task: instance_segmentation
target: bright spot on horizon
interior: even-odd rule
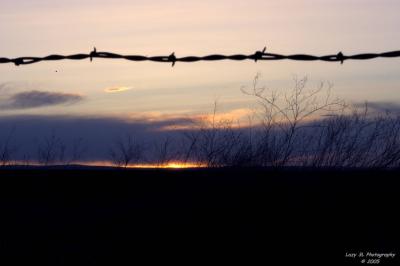
[[[197,166],[189,164],[179,163],[170,163],[166,165],[165,168],[188,168],[197,167]]]
[[[198,163],[192,163],[176,162],[172,162],[174,163],[161,164],[163,165],[155,164],[139,164],[127,166],[130,168],[162,168],[175,169],[194,168],[201,168],[206,166]]]

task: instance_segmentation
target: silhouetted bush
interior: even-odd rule
[[[0,168],[2,165],[2,167],[10,165],[13,163],[13,155],[16,153],[17,149],[15,145],[13,143],[13,134],[16,128],[12,128],[9,133],[3,141],[0,141]]]
[[[144,149],[143,145],[136,140],[133,135],[128,134],[121,138],[116,140],[114,144],[110,149],[109,154],[113,164],[119,167],[127,167],[131,164],[138,163],[142,157]]]
[[[330,91],[333,85],[321,83],[314,89],[307,89],[307,78],[300,79],[294,78],[294,87],[288,91],[271,90],[259,85],[260,76],[257,74],[250,89],[242,88],[243,94],[256,98],[259,109],[255,110],[256,122],[252,125],[241,126],[232,119],[217,119],[217,102],[215,102],[212,114],[193,121],[192,127],[182,130],[164,131],[148,145],[130,134],[116,140],[109,149],[108,154],[111,163],[116,166],[123,167],[144,163],[161,166],[172,162],[195,163],[209,167],[275,167],[299,166],[317,168],[335,168],[346,167],[369,168],[392,168],[400,166],[400,116],[387,112],[370,111],[367,102],[364,107],[356,107],[346,104],[343,100],[332,97]],[[88,147],[83,139],[76,139],[68,145],[53,132],[50,136],[42,138],[38,145],[36,158],[30,157],[26,152],[22,158],[17,159],[13,129],[4,140],[0,142],[0,166],[7,166],[13,164],[26,165],[36,162],[42,165],[81,163],[83,155]]]
[[[256,75],[251,90],[242,89],[243,93],[255,97],[258,101],[260,109],[257,114],[261,123],[247,132],[241,128],[236,128],[232,120],[215,121],[217,107],[215,103],[211,121],[206,119],[198,121],[196,126],[197,130],[186,132],[188,157],[209,167],[238,166],[282,167],[287,166],[328,167],[372,167],[377,168],[398,167],[400,162],[400,117],[387,113],[377,113],[369,112],[367,103],[362,109],[346,105],[342,99],[332,98],[330,91],[333,85],[321,83],[316,89],[306,89],[307,78],[300,79],[294,78],[294,87],[289,92],[283,93],[272,91],[258,85],[260,75]]]

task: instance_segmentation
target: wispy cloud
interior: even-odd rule
[[[215,114],[211,113],[203,115],[196,115],[186,116],[186,118],[182,117],[179,121],[183,123],[168,124],[160,128],[159,130],[165,130],[163,131],[174,130],[193,129],[200,125],[203,126],[211,126],[212,120],[216,123],[223,123],[227,122],[232,124],[230,125],[234,128],[242,126],[249,126],[249,119],[252,119],[254,116],[254,110],[246,108],[241,108],[228,111]],[[153,115],[153,120],[159,118],[165,118],[165,116],[157,116]],[[178,118],[179,116],[175,117]]]
[[[22,109],[37,108],[47,106],[51,106],[65,104],[72,104],[83,100],[83,96],[76,94],[68,93],[52,92],[33,90],[31,91],[20,92],[12,95],[8,98],[4,100],[4,102],[0,104],[0,109],[6,109],[11,110]]]
[[[132,89],[132,87],[120,86],[116,86],[118,87],[112,87],[104,89],[105,92],[110,93],[116,93],[126,91]]]

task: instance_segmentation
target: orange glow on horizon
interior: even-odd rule
[[[173,161],[175,162],[171,162],[164,164],[159,164],[153,163],[155,164],[147,163],[149,164],[144,163],[140,164],[131,164],[126,167],[129,168],[154,168],[175,169],[196,168],[203,168],[207,166],[204,164],[193,162],[181,162]],[[117,166],[108,161],[93,161],[91,162],[78,162],[74,164],[77,165],[90,166],[109,167],[115,167]],[[121,166],[122,169],[125,166]],[[38,165],[40,164],[35,164]]]
[[[127,166],[127,168],[155,168],[174,169],[201,168],[208,167],[204,164],[192,162],[178,162],[174,161],[176,162],[172,162],[164,164],[132,164]],[[89,162],[77,162],[70,164],[65,164],[66,165],[64,166],[69,166],[73,165],[77,166],[81,165],[82,166],[87,166],[110,167],[117,167],[117,166],[108,161],[93,161]],[[30,162],[27,164],[26,162],[18,161],[14,164],[16,165],[35,166],[45,166],[41,164],[36,162]],[[59,164],[55,163],[54,166],[60,166],[65,165],[63,164]],[[119,167],[124,168],[124,165]],[[51,166],[53,165],[49,165],[47,166]]]
[[[155,168],[174,169],[194,168],[199,168],[204,167],[206,166],[198,163],[197,164],[193,163],[173,162],[170,163],[164,164],[142,164],[130,165],[127,167],[132,168]]]

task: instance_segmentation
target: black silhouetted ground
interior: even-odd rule
[[[289,169],[277,171],[265,169],[164,169],[116,170],[100,168],[73,169],[67,170],[38,168],[27,170],[0,170],[1,261],[8,260],[21,265],[91,265],[101,264],[116,265],[143,265],[142,259],[149,263],[157,261],[156,265],[174,265],[179,262],[188,265],[200,262],[204,265],[226,265],[235,262],[241,265],[277,265],[271,261],[289,262],[306,265],[312,262],[327,263],[362,265],[358,259],[345,258],[346,253],[358,252],[397,253],[395,259],[381,259],[380,266],[398,261],[400,243],[399,192],[400,179],[399,171],[341,170],[330,171],[326,170]]]

